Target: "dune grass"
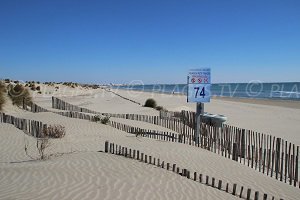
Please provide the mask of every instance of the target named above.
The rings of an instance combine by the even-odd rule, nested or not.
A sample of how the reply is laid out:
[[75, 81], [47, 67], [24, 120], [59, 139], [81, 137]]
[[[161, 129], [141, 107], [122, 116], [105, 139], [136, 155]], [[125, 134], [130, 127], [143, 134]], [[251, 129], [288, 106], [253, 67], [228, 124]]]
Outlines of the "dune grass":
[[3, 106], [5, 103], [5, 96], [4, 96], [6, 92], [6, 85], [2, 82], [0, 82], [0, 112], [1, 110], [2, 112]]
[[32, 98], [28, 89], [21, 85], [18, 84], [14, 86], [10, 85], [8, 90], [8, 94], [11, 99], [13, 103], [13, 105], [21, 106], [23, 105], [23, 101], [28, 105], [32, 102]]

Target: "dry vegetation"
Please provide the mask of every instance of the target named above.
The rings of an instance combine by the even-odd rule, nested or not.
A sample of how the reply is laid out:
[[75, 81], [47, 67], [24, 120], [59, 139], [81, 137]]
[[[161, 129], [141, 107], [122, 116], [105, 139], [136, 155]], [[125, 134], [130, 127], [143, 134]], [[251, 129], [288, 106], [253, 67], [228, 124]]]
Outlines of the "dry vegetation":
[[24, 144], [25, 144], [24, 148], [25, 154], [29, 157], [34, 160], [38, 160], [36, 159], [43, 160], [48, 159], [51, 157], [51, 153], [50, 155], [46, 153], [47, 149], [51, 146], [51, 139], [56, 138], [60, 139], [64, 137], [66, 133], [65, 129], [66, 128], [60, 125], [51, 125], [46, 128], [43, 129], [43, 137], [39, 138], [36, 138], [36, 149], [38, 152], [38, 157], [33, 155], [32, 151], [31, 154], [29, 150], [29, 145], [26, 139], [24, 137]]
[[109, 123], [110, 119], [110, 117], [109, 116], [105, 116], [95, 115], [94, 117], [94, 121], [97, 122], [99, 122], [106, 125], [107, 124]]
[[5, 102], [5, 98], [6, 88], [5, 84], [2, 82], [0, 82], [0, 112], [3, 108], [3, 106]]
[[66, 133], [65, 129], [66, 128], [60, 125], [51, 125], [49, 126], [43, 130], [44, 136], [50, 138], [60, 138], [64, 137]]
[[32, 102], [32, 98], [28, 89], [23, 86], [19, 84], [18, 84], [14, 86], [13, 85], [9, 85], [8, 88], [8, 94], [12, 101], [14, 105], [21, 106], [22, 106], [23, 102], [24, 101], [26, 105], [28, 105]]

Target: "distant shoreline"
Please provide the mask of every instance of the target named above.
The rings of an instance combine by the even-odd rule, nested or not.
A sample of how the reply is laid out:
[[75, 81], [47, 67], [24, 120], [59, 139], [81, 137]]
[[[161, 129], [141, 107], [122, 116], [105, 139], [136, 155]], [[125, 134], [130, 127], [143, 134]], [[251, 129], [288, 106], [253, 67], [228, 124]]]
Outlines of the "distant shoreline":
[[255, 104], [262, 105], [276, 106], [289, 108], [300, 109], [300, 101], [296, 100], [290, 100], [272, 99], [267, 99], [259, 98], [261, 99], [252, 98], [248, 98], [230, 97], [213, 97], [213, 99], [227, 101], [243, 103]]
[[[211, 95], [219, 97], [228, 97], [238, 98], [245, 99], [243, 98], [252, 99], [268, 99], [277, 101], [278, 100], [284, 100], [300, 101], [300, 82], [278, 83], [269, 83], [253, 82], [248, 83], [240, 83], [218, 84], [211, 84]], [[185, 95], [187, 91], [187, 84], [157, 84], [153, 85], [143, 85], [121, 86], [112, 86], [112, 88], [117, 89], [123, 89], [137, 91], [153, 92], [158, 93], [172, 94]]]
[[[276, 99], [260, 98], [256, 98], [236, 97], [232, 97], [216, 96], [212, 96], [212, 99], [216, 100], [227, 101], [242, 103], [254, 104], [261, 105], [265, 105], [274, 106], [283, 107], [287, 108], [300, 109], [300, 102], [299, 100], [285, 99]], [[161, 94], [168, 95], [185, 96], [185, 94], [179, 93], [173, 93], [175, 94], [158, 91], [148, 91], [136, 90], [132, 90], [124, 88], [116, 88], [120, 90], [139, 92], [142, 93], [156, 93]], [[115, 90], [117, 89], [115, 88], [111, 88]]]

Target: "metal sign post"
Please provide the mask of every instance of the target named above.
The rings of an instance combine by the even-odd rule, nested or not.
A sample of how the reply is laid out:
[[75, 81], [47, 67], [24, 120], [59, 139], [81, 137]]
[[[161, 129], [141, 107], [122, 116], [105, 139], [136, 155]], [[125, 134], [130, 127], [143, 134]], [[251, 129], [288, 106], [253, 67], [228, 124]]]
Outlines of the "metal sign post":
[[194, 141], [195, 139], [196, 144], [199, 144], [199, 140], [201, 133], [201, 115], [203, 115], [204, 111], [204, 102], [210, 102], [210, 98], [211, 78], [210, 68], [207, 68], [203, 69], [194, 69], [190, 70], [187, 78], [188, 82], [187, 101], [188, 102], [197, 102], [195, 121], [195, 136]]
[[204, 113], [204, 103], [197, 103], [196, 108], [196, 114], [195, 119], [196, 117], [195, 123], [196, 121], [195, 134], [195, 143], [198, 144], [199, 144], [199, 139], [201, 132], [201, 127], [200, 125], [202, 120], [201, 119], [201, 115], [205, 114]]

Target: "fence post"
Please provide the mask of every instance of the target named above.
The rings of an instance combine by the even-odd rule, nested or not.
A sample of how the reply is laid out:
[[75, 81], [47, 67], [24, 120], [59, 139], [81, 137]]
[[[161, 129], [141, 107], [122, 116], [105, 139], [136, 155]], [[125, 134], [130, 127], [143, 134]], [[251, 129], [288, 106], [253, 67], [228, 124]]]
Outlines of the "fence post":
[[251, 195], [251, 191], [250, 187], [247, 191], [247, 198], [245, 199], [250, 200]]
[[236, 190], [237, 184], [233, 184], [233, 190], [232, 195], [236, 195]]
[[219, 180], [218, 185], [218, 189], [221, 190], [222, 186], [222, 180]]
[[254, 200], [258, 200], [259, 198], [259, 192], [257, 191], [256, 190]]
[[105, 153], [108, 153], [109, 141], [105, 141]]

